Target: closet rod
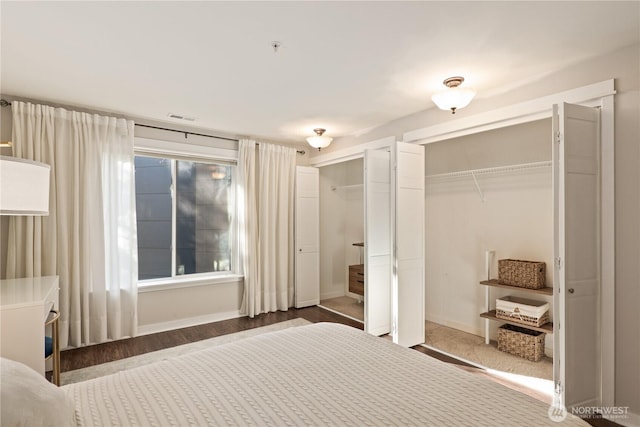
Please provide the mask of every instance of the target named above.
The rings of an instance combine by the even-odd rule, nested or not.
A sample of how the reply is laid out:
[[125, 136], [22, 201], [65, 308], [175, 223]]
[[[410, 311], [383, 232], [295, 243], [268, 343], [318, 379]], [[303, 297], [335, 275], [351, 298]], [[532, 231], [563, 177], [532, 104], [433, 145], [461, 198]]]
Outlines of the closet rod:
[[4, 99], [0, 99], [0, 106], [3, 107], [11, 106], [11, 102], [8, 101]]
[[445, 173], [430, 175], [425, 176], [426, 179], [456, 177], [474, 176], [494, 173], [509, 172], [514, 172], [524, 170], [529, 170], [550, 167], [553, 163], [550, 161], [544, 161], [540, 162], [537, 162], [513, 165], [478, 169], [460, 171]]
[[[135, 126], [145, 127], [148, 128], [166, 131], [174, 132], [184, 134], [185, 138], [189, 135], [199, 136], [212, 138], [219, 139], [236, 142], [239, 142], [239, 140], [233, 138], [223, 137], [192, 132], [166, 128], [155, 126], [140, 124], [136, 123]], [[304, 150], [296, 150], [297, 153], [303, 155], [306, 153]], [[256, 145], [260, 145], [257, 142]]]

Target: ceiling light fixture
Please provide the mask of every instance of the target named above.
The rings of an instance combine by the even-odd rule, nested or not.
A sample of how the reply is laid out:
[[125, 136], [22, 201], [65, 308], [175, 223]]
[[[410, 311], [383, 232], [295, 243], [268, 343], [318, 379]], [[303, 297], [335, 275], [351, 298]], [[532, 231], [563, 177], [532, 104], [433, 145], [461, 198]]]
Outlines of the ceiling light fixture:
[[441, 110], [451, 110], [452, 114], [455, 114], [456, 110], [466, 107], [471, 101], [475, 95], [475, 90], [468, 88], [461, 88], [460, 86], [465, 78], [458, 76], [445, 79], [443, 84], [448, 88], [433, 95], [432, 100]]
[[316, 134], [316, 136], [308, 137], [306, 138], [308, 143], [313, 147], [318, 149], [318, 151], [329, 146], [333, 138], [326, 136], [322, 136], [326, 130], [322, 128], [317, 128], [313, 130]]

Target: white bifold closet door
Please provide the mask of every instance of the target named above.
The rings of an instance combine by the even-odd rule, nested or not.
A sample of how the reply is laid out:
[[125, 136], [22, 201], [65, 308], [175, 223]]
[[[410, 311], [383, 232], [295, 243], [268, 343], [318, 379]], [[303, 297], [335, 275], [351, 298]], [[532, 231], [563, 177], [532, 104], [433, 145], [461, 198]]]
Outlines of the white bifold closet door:
[[423, 343], [425, 339], [425, 293], [424, 289], [425, 241], [424, 217], [425, 213], [425, 181], [424, 146], [397, 142], [392, 147], [392, 198], [393, 204], [392, 215], [392, 260], [394, 264], [392, 271], [392, 336], [395, 343], [408, 347]]
[[295, 198], [295, 304], [296, 308], [311, 306], [319, 304], [320, 295], [319, 274], [319, 169], [312, 167], [296, 166]]
[[600, 140], [600, 118], [599, 109], [564, 103], [553, 107], [554, 152], [553, 159], [554, 181], [554, 305], [555, 309], [554, 328], [554, 380], [558, 402], [568, 408], [575, 406], [597, 406], [601, 400], [599, 379], [600, 375], [599, 302], [600, 286], [600, 168], [599, 164]]
[[365, 331], [374, 335], [382, 335], [391, 332], [391, 273], [392, 264], [391, 243], [391, 233], [390, 152], [386, 150], [366, 150], [364, 157], [365, 248], [365, 293], [364, 297]]

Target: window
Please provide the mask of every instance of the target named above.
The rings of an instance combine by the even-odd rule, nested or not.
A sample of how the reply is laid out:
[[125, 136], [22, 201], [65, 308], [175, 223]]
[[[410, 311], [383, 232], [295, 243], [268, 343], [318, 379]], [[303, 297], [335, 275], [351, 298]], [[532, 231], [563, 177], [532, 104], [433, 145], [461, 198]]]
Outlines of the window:
[[235, 266], [233, 254], [233, 215], [235, 211], [233, 177], [235, 167], [231, 165], [157, 157], [135, 156], [136, 201], [138, 236], [138, 277], [140, 281], [154, 279], [166, 279], [189, 274], [231, 272]]

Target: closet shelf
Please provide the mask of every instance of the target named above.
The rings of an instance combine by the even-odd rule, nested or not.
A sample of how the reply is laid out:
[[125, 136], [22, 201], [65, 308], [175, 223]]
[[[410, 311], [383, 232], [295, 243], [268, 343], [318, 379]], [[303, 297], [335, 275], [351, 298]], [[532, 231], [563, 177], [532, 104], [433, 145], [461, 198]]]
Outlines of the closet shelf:
[[514, 286], [509, 285], [500, 283], [497, 279], [491, 279], [493, 280], [481, 281], [480, 284], [482, 285], [503, 288], [510, 289], [516, 291], [520, 291], [533, 293], [551, 296], [553, 295], [553, 288], [549, 287], [538, 289], [532, 289]]
[[492, 174], [515, 172], [527, 170], [531, 170], [552, 167], [552, 161], [543, 161], [541, 162], [537, 162], [488, 168], [468, 170], [437, 174], [428, 175], [424, 178], [429, 179], [449, 178], [462, 177]]
[[361, 193], [364, 189], [364, 184], [355, 184], [353, 185], [340, 185], [332, 187], [331, 186], [331, 191], [336, 191], [342, 194], [357, 193]]
[[365, 187], [364, 186], [363, 184], [354, 184], [356, 185], [351, 185], [335, 186], [331, 187], [332, 191], [356, 191], [361, 190]]
[[553, 333], [553, 323], [550, 322], [545, 324], [538, 327], [521, 323], [516, 322], [496, 317], [496, 310], [490, 310], [489, 312], [481, 313], [480, 317], [491, 320], [502, 322], [521, 327], [526, 329], [533, 330], [546, 333]]

